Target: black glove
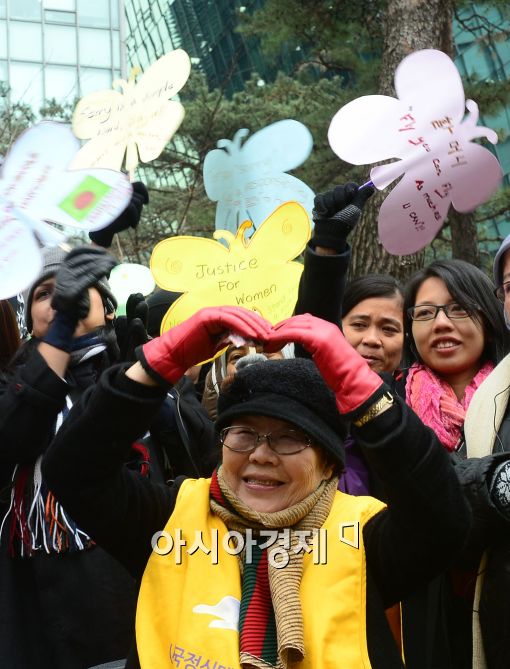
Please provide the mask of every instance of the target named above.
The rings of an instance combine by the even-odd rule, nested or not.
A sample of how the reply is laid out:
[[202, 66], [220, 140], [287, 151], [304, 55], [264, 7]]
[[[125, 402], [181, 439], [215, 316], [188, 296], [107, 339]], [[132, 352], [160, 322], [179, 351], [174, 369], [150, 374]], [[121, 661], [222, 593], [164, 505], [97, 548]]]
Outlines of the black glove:
[[357, 184], [351, 182], [343, 186], [337, 186], [332, 190], [316, 195], [312, 215], [315, 226], [311, 242], [313, 247], [319, 246], [333, 249], [340, 253], [346, 250], [346, 238], [353, 229], [358, 221], [365, 203], [374, 192], [374, 187], [365, 185], [361, 190]]
[[129, 228], [129, 227], [136, 228], [140, 220], [143, 207], [144, 204], [148, 204], [149, 200], [149, 195], [146, 187], [141, 181], [132, 183], [133, 191], [130, 202], [124, 211], [113, 221], [105, 228], [89, 233], [90, 239], [97, 245], [107, 248], [111, 245], [114, 234]]
[[101, 249], [88, 246], [76, 248], [69, 252], [57, 271], [55, 288], [51, 304], [56, 313], [46, 334], [42, 340], [54, 347], [67, 352], [72, 350], [73, 336], [79, 320], [88, 316], [90, 305], [88, 288], [96, 284], [99, 279], [109, 274], [116, 262], [114, 258]]
[[60, 266], [56, 276], [56, 282], [52, 300], [52, 306], [56, 311], [63, 312], [74, 319], [76, 323], [88, 315], [90, 304], [88, 292], [88, 288], [94, 286], [101, 277], [108, 276], [111, 270], [117, 263], [115, 258], [102, 249], [90, 246], [81, 246], [70, 251]]
[[126, 305], [126, 316], [117, 317], [115, 321], [115, 329], [120, 352], [120, 356], [119, 360], [125, 362], [132, 362], [136, 361], [135, 348], [148, 342], [147, 326], [149, 309], [144, 297], [140, 292], [129, 296]]

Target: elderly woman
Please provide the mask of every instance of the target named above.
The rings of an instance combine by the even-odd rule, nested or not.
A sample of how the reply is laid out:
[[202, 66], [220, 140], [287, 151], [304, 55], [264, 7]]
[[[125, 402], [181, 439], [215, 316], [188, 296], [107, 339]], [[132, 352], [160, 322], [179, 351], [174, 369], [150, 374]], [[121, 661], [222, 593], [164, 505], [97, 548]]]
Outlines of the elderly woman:
[[[126, 667], [201, 667], [205, 669], [233, 667], [403, 667], [384, 615], [384, 609], [448, 565], [469, 531], [470, 518], [444, 448], [404, 403], [392, 395], [369, 365], [345, 340], [337, 326], [308, 315], [296, 316], [273, 327], [253, 312], [229, 307], [202, 309], [195, 316], [142, 347], [136, 365], [112, 367], [71, 412], [46, 455], [43, 470], [50, 486], [85, 530], [141, 579], [136, 628], [136, 648]], [[307, 347], [314, 360], [263, 361], [242, 369], [220, 396], [217, 426], [223, 462], [210, 479], [177, 479], [172, 486], [158, 486], [121, 466], [126, 448], [144, 431], [163, 399], [166, 385], [175, 383], [190, 366], [215, 354], [230, 332], [264, 343], [267, 351], [277, 350], [290, 341]], [[338, 473], [342, 468], [346, 419], [352, 421], [357, 440], [387, 488], [388, 507], [371, 497], [353, 497], [337, 490]]]

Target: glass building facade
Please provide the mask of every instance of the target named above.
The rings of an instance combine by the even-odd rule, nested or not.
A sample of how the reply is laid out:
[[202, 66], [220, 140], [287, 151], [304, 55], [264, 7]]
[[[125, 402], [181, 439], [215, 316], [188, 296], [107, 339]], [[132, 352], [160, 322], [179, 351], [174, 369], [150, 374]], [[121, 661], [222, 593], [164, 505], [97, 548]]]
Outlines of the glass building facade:
[[[510, 31], [510, 11], [508, 7], [504, 8], [480, 3], [470, 3], [459, 11], [459, 20], [454, 22], [454, 29], [453, 33], [456, 52], [455, 63], [465, 81], [469, 80], [492, 83], [497, 82], [507, 82], [510, 78], [510, 42], [507, 36]], [[503, 169], [505, 186], [510, 186], [510, 109], [505, 105], [501, 105], [495, 114], [485, 114], [482, 105], [479, 124], [495, 129], [500, 141], [494, 146], [487, 142], [483, 143], [496, 155]], [[510, 234], [510, 222], [507, 215], [487, 223], [489, 237], [498, 239]], [[498, 240], [484, 246], [490, 251], [494, 251], [499, 245]]]
[[143, 68], [168, 51], [182, 47], [189, 55], [194, 65], [199, 67], [205, 75], [211, 88], [223, 88], [227, 96], [243, 88], [245, 82], [255, 71], [264, 79], [272, 80], [279, 68], [289, 72], [298, 54], [283, 54], [276, 66], [270, 66], [262, 54], [257, 39], [245, 36], [235, 31], [240, 14], [251, 13], [263, 5], [263, 0], [126, 0], [127, 38], [127, 51], [131, 64], [139, 64]]
[[71, 102], [94, 90], [110, 87], [113, 79], [125, 74], [121, 53], [124, 5], [124, 0], [0, 0], [0, 80], [7, 82], [11, 90], [11, 100], [28, 103], [36, 112], [45, 100], [54, 98], [59, 102]]

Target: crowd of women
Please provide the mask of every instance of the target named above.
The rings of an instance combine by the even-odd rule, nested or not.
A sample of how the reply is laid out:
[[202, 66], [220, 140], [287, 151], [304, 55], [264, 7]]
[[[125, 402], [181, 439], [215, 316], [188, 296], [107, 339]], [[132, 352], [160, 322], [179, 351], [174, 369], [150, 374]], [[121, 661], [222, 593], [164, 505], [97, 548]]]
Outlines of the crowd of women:
[[[131, 295], [125, 318], [115, 318], [116, 301], [106, 278], [116, 261], [102, 248], [126, 223], [117, 220], [93, 246], [45, 249], [43, 272], [24, 297], [27, 338], [21, 341], [12, 304], [2, 302], [0, 418], [0, 662], [5, 669], [180, 668], [357, 667], [425, 669], [501, 669], [508, 666], [510, 627], [510, 332], [510, 237], [504, 241], [494, 260], [494, 284], [480, 269], [460, 260], [435, 261], [412, 276], [405, 287], [388, 275], [367, 275], [347, 283], [350, 249], [347, 240], [373, 190], [350, 183], [315, 197], [313, 236], [307, 246], [294, 316], [274, 326], [253, 311], [224, 306], [204, 309], [158, 337], [162, 315], [175, 295], [160, 291], [147, 299]], [[137, 186], [134, 203], [138, 217], [146, 194]]]

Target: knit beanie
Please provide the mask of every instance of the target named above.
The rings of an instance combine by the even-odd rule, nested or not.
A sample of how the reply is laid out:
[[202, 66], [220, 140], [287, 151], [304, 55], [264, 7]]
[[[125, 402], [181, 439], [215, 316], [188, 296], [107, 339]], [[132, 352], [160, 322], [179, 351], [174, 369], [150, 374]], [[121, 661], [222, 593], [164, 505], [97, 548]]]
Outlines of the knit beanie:
[[315, 444], [323, 448], [330, 457], [343, 468], [345, 459], [344, 442], [347, 432], [347, 426], [338, 412], [334, 395], [323, 379], [315, 364], [309, 359], [298, 358], [283, 360], [270, 360], [249, 365], [237, 372], [232, 383], [220, 393], [218, 400], [218, 418], [215, 424], [218, 431], [231, 424], [235, 418], [245, 415], [259, 415], [272, 417], [289, 422], [307, 434]]
[[[504, 255], [510, 248], [510, 235], [508, 235], [503, 241], [501, 245], [498, 250], [494, 259], [493, 269], [494, 281], [496, 287], [501, 286], [503, 277], [503, 270], [502, 263]], [[504, 316], [506, 325], [509, 330], [510, 328], [510, 320], [505, 309], [504, 312]]]
[[40, 274], [29, 289], [28, 293], [25, 297], [25, 320], [28, 333], [31, 333], [33, 326], [31, 314], [31, 309], [34, 292], [37, 286], [52, 277], [56, 275], [59, 267], [70, 249], [65, 249], [60, 246], [54, 246], [52, 247], [46, 247], [42, 249], [41, 253], [43, 261], [43, 266]]
[[[31, 309], [34, 292], [37, 286], [56, 275], [61, 264], [67, 255], [70, 249], [58, 246], [46, 247], [42, 249], [43, 267], [39, 276], [31, 286], [25, 298], [25, 320], [28, 333], [32, 332], [33, 325], [31, 315]], [[109, 313], [114, 312], [117, 307], [117, 301], [112, 291], [106, 275], [97, 281], [95, 286], [101, 295]]]
[[502, 275], [503, 271], [502, 264], [503, 257], [506, 251], [510, 249], [510, 234], [503, 240], [498, 250], [494, 259], [493, 268], [494, 282], [497, 287], [501, 285], [502, 281]]

